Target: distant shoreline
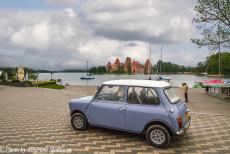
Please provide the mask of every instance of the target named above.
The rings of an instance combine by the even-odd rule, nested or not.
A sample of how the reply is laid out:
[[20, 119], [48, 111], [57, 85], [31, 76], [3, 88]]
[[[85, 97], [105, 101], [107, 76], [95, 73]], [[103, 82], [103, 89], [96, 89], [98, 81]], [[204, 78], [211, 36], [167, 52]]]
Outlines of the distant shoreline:
[[[164, 73], [160, 74], [161, 75], [163, 76], [166, 75], [191, 75], [200, 76], [204, 76], [206, 75], [202, 75], [198, 73], [186, 72], [178, 72], [176, 73]], [[137, 74], [133, 73], [132, 74], [126, 73], [92, 73], [92, 75], [144, 75], [148, 76], [149, 74], [144, 74], [143, 72], [143, 74], [135, 73]], [[75, 71], [49, 71], [45, 72], [37, 72], [40, 73], [85, 73], [88, 71], [77, 71], [79, 72]], [[215, 75], [210, 74], [210, 76], [206, 76], [206, 77], [211, 78], [213, 78]], [[223, 75], [225, 76], [221, 77], [222, 78], [230, 77], [230, 75]], [[151, 75], [159, 75], [159, 74], [150, 74]]]

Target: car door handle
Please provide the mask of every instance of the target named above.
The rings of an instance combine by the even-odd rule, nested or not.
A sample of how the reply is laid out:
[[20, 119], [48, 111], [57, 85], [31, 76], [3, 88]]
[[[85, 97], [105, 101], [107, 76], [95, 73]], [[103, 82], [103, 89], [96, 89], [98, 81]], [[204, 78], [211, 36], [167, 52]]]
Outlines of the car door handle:
[[119, 109], [120, 111], [125, 110], [125, 107], [119, 107]]

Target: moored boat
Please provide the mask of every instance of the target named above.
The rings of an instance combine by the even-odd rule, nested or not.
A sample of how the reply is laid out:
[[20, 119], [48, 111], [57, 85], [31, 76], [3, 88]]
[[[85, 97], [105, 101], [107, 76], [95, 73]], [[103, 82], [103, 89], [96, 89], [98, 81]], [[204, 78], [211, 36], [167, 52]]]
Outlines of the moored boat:
[[88, 74], [84, 76], [79, 77], [81, 78], [80, 79], [86, 80], [95, 79], [94, 77], [89, 74]]
[[164, 80], [169, 82], [171, 79], [170, 77], [163, 76], [159, 76], [157, 80]]
[[88, 80], [95, 79], [93, 76], [92, 77], [90, 73], [88, 73], [88, 60], [87, 62], [87, 74], [83, 76], [80, 77], [80, 79], [84, 80]]

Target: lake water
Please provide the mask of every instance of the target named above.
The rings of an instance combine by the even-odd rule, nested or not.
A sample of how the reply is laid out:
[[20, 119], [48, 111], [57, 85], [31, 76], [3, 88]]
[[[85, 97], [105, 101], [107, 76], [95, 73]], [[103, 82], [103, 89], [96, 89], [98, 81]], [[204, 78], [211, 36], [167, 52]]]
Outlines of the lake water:
[[[149, 76], [147, 75], [118, 75], [112, 74], [96, 75], [92, 75], [96, 78], [95, 79], [89, 80], [81, 80], [80, 77], [86, 74], [84, 73], [54, 73], [52, 78], [55, 79], [62, 79], [62, 84], [65, 85], [68, 83], [70, 85], [99, 85], [106, 81], [110, 80], [121, 79], [148, 79]], [[209, 78], [204, 76], [188, 75], [180, 75], [176, 74], [178, 75], [162, 75], [165, 76], [170, 77], [171, 79], [170, 83], [174, 86], [181, 86], [182, 81], [187, 83], [189, 87], [193, 87], [192, 86], [196, 80], [197, 81], [207, 79], [215, 79], [213, 78]], [[39, 80], [49, 80], [51, 77], [50, 73], [39, 73]], [[159, 76], [155, 75], [151, 75], [152, 79], [155, 79]], [[230, 80], [230, 78], [226, 78], [224, 79]]]

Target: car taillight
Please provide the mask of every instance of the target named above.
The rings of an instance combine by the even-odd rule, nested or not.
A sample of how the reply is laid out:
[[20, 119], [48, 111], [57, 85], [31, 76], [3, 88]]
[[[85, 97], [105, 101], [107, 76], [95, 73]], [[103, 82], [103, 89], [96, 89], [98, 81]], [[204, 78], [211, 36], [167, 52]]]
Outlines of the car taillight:
[[190, 114], [188, 110], [185, 115], [185, 120], [188, 121]]
[[182, 128], [182, 117], [180, 116], [177, 117], [177, 122], [180, 129]]

